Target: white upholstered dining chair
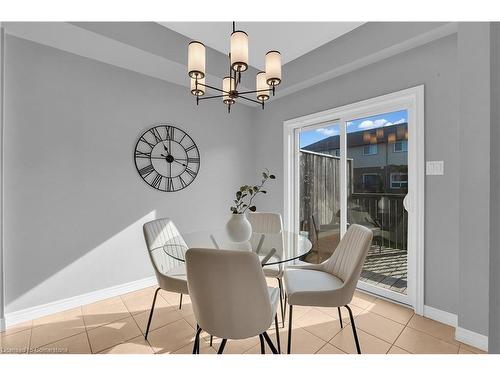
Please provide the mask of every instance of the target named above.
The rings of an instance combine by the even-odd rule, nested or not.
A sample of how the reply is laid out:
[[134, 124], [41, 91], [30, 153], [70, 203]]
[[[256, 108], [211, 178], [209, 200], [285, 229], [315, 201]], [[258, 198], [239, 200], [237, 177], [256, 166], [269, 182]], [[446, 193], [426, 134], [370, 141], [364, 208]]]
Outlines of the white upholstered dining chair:
[[145, 334], [145, 338], [147, 339], [158, 292], [162, 289], [169, 292], [180, 293], [180, 300], [179, 309], [182, 305], [182, 294], [188, 294], [187, 280], [184, 263], [175, 259], [164, 252], [163, 246], [170, 246], [169, 252], [174, 254], [178, 252], [180, 256], [188, 249], [187, 245], [172, 220], [168, 218], [161, 218], [145, 223], [143, 226], [144, 237], [159, 286], [155, 292]]
[[271, 325], [274, 318], [277, 341], [279, 346], [279, 330], [276, 309], [279, 296], [278, 288], [271, 288], [267, 286], [259, 257], [256, 253], [249, 251], [220, 250], [192, 248], [186, 252], [186, 267], [189, 292], [193, 310], [197, 323], [197, 328], [193, 350], [193, 354], [199, 354], [199, 341], [202, 330], [214, 336], [223, 338], [217, 353], [221, 355], [228, 339], [244, 339], [259, 335], [261, 346], [261, 353], [265, 354], [264, 338], [274, 354], [280, 352], [280, 346], [276, 349], [266, 331]]
[[287, 268], [284, 273], [285, 289], [288, 297], [289, 309], [288, 345], [287, 352], [291, 353], [292, 319], [292, 309], [294, 305], [326, 307], [338, 307], [340, 323], [342, 326], [342, 320], [339, 307], [345, 306], [349, 313], [354, 338], [358, 354], [362, 354], [358, 339], [353, 315], [349, 305], [351, 301], [367, 254], [371, 244], [373, 235], [371, 230], [362, 226], [353, 224], [349, 228], [330, 258], [319, 264], [303, 264]]
[[[248, 219], [252, 227], [252, 236], [250, 240], [252, 248], [256, 249], [261, 239], [262, 235], [269, 235], [265, 241], [267, 248], [271, 245], [276, 248], [277, 254], [279, 254], [283, 249], [283, 227], [281, 215], [277, 213], [259, 212], [250, 212], [248, 215]], [[281, 264], [264, 266], [264, 275], [269, 278], [276, 278], [278, 282], [280, 297], [280, 303], [282, 322], [284, 328], [285, 310], [283, 300], [284, 297], [282, 280], [283, 276], [283, 265]]]

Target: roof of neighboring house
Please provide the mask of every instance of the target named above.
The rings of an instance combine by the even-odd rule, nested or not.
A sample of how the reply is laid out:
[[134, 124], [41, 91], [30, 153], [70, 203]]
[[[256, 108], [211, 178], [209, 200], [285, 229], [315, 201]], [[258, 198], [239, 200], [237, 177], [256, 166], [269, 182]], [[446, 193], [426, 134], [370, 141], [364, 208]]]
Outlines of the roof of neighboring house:
[[[372, 144], [376, 144], [399, 141], [400, 140], [407, 140], [407, 123], [401, 123], [403, 124], [392, 125], [378, 128], [359, 131], [355, 132], [347, 133], [347, 141], [348, 147], [357, 147]], [[340, 148], [340, 135], [335, 135], [309, 145], [302, 148], [302, 149], [316, 152], [327, 151]]]

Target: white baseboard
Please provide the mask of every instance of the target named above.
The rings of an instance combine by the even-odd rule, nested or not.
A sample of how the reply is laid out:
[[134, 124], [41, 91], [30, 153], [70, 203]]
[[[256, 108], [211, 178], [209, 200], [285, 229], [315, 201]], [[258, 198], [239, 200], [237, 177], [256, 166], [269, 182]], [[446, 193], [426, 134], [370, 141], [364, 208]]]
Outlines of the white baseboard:
[[424, 311], [423, 315], [426, 317], [444, 324], [452, 326], [456, 328], [458, 325], [458, 315], [448, 312], [429, 306], [425, 305], [424, 307]]
[[5, 328], [16, 324], [35, 319], [62, 311], [102, 300], [152, 286], [158, 284], [155, 276], [150, 277], [123, 284], [99, 290], [73, 297], [48, 303], [43, 305], [36, 306], [6, 314], [5, 319]]
[[488, 337], [484, 335], [474, 332], [458, 326], [458, 315], [451, 313], [428, 306], [424, 306], [424, 316], [439, 322], [455, 327], [455, 338], [456, 340], [471, 346], [475, 347], [484, 351], [488, 351]]
[[466, 329], [461, 327], [457, 327], [455, 333], [455, 338], [456, 340], [477, 348], [487, 352], [488, 350], [488, 336], [483, 335]]

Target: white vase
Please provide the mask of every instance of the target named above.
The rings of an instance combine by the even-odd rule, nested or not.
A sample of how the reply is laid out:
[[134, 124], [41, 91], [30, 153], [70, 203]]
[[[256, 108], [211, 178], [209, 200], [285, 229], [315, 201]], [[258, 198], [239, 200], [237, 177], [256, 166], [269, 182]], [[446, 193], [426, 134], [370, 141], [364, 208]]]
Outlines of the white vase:
[[232, 241], [237, 242], [245, 242], [249, 240], [251, 236], [252, 232], [252, 227], [245, 214], [232, 214], [229, 220], [226, 225], [226, 230], [229, 237]]

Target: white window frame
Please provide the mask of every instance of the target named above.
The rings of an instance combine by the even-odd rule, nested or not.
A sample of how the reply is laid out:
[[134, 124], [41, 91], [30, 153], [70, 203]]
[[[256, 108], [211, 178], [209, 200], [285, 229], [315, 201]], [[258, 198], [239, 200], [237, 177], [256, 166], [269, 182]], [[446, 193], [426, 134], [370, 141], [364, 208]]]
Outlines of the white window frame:
[[[400, 141], [395, 141], [393, 144], [393, 151], [394, 153], [398, 153], [407, 152], [408, 150], [407, 140], [398, 140]], [[400, 150], [396, 150], [396, 144], [398, 144], [398, 143], [402, 144], [406, 144], [406, 150], [403, 149], [403, 148]]]
[[[366, 145], [363, 145], [363, 155], [366, 156], [370, 156], [377, 155], [378, 153], [378, 144], [370, 144]], [[375, 152], [373, 153], [366, 153], [366, 147], [374, 147], [375, 145]]]
[[[284, 169], [284, 228], [289, 231], [298, 231], [299, 203], [298, 158], [299, 130], [306, 126], [322, 126], [320, 124], [339, 122], [340, 126], [341, 163], [340, 174], [343, 180], [347, 180], [347, 166], [346, 151], [346, 124], [349, 120], [402, 110], [407, 110], [408, 116], [408, 132], [410, 139], [408, 146], [408, 194], [404, 200], [404, 205], [408, 212], [408, 285], [407, 294], [403, 303], [412, 306], [417, 314], [424, 315], [424, 205], [425, 197], [424, 180], [425, 176], [424, 135], [424, 85], [415, 87], [347, 105], [285, 121], [283, 129], [284, 145], [283, 151]], [[341, 184], [341, 235], [345, 234], [347, 221], [347, 189], [346, 184]], [[401, 302], [401, 294], [381, 288], [375, 288], [378, 295]], [[361, 280], [357, 286], [370, 291], [364, 284]]]
[[[401, 183], [406, 183], [408, 186], [408, 173], [397, 172], [394, 172], [390, 173], [390, 188], [393, 189], [401, 189]], [[406, 177], [406, 181], [394, 181], [394, 178], [396, 175], [399, 176], [405, 175]], [[400, 186], [393, 186], [393, 184], [397, 184]]]

